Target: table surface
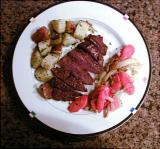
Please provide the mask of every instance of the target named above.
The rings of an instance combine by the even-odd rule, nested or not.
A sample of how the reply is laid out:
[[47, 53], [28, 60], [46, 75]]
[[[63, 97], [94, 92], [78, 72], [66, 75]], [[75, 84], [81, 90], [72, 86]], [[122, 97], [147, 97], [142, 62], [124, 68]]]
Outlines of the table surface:
[[129, 15], [141, 31], [145, 38], [152, 56], [152, 79], [149, 91], [144, 103], [136, 114], [127, 122], [124, 125], [113, 131], [104, 133], [93, 137], [79, 137], [69, 136], [59, 132], [49, 130], [36, 120], [29, 117], [27, 112], [20, 100], [15, 90], [12, 79], [12, 71], [11, 67], [13, 54], [17, 40], [31, 17], [36, 15], [52, 5], [63, 1], [51, 0], [41, 0], [37, 1], [29, 0], [22, 1], [10, 0], [1, 0], [1, 65], [2, 63], [1, 79], [1, 143], [2, 147], [20, 147], [41, 148], [45, 147], [56, 148], [62, 148], [66, 147], [73, 148], [90, 148], [133, 148], [131, 147], [140, 148], [158, 148], [160, 145], [159, 137], [160, 127], [159, 129], [160, 121], [160, 71], [160, 55], [158, 48], [160, 49], [160, 28], [158, 28], [158, 23], [160, 23], [160, 9], [159, 0], [120, 0], [99, 0], [99, 2], [109, 4], [114, 7]]

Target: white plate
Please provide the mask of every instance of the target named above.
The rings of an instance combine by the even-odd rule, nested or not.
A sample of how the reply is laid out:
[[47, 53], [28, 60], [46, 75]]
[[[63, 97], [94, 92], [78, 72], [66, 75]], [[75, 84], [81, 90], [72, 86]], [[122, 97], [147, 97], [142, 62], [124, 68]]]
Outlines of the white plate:
[[[151, 68], [149, 52], [143, 39], [140, 33], [135, 26], [130, 20], [125, 20], [123, 14], [112, 8], [103, 4], [85, 1], [73, 1], [60, 4], [52, 7], [40, 14], [36, 17], [34, 22], [28, 24], [20, 37], [15, 49], [13, 60], [13, 76], [15, 85], [18, 93], [22, 101], [26, 107], [30, 112], [33, 111], [36, 113], [36, 118], [48, 126], [55, 129], [66, 133], [73, 134], [95, 134], [100, 132], [107, 131], [111, 130], [119, 126], [126, 121], [135, 113], [137, 108], [141, 105], [145, 95], [146, 94], [150, 79], [150, 70]], [[110, 56], [116, 52], [116, 48], [118, 48], [125, 44], [131, 44], [135, 46], [136, 51], [134, 55], [140, 62], [143, 66], [142, 70], [137, 80], [135, 80], [135, 94], [131, 96], [125, 94], [122, 98], [123, 106], [119, 109], [114, 112], [110, 112], [109, 116], [107, 118], [103, 118], [102, 114], [96, 114], [91, 112], [83, 111], [83, 110], [77, 113], [72, 114], [67, 111], [67, 103], [54, 101], [55, 100], [46, 101], [40, 97], [36, 90], [37, 81], [35, 80], [32, 68], [30, 66], [30, 62], [32, 50], [35, 45], [31, 39], [31, 34], [38, 28], [42, 26], [48, 26], [48, 23], [54, 19], [78, 19], [89, 20], [98, 31], [99, 34], [103, 35], [105, 43], [109, 46], [109, 52], [108, 50]], [[132, 113], [131, 111], [132, 107], [136, 109]], [[109, 41], [113, 45], [108, 45]]]

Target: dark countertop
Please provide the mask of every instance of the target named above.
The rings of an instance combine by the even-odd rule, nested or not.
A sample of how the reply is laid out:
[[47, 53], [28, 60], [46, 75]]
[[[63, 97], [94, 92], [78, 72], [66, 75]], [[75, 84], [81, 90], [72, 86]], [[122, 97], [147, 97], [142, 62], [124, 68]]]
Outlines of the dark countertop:
[[158, 47], [160, 51], [160, 29], [158, 23], [160, 23], [160, 0], [115, 0], [98, 0], [104, 3], [110, 4], [123, 12], [128, 14], [141, 31], [145, 38], [151, 53], [152, 59], [152, 79], [149, 92], [144, 103], [136, 114], [127, 122], [116, 130], [93, 137], [79, 138], [71, 136], [67, 136], [59, 132], [49, 130], [34, 119], [30, 119], [26, 110], [20, 100], [16, 92], [13, 84], [11, 66], [14, 49], [17, 41], [22, 31], [27, 24], [29, 19], [49, 7], [61, 1], [45, 0], [34, 1], [32, 0], [19, 1], [13, 0], [1, 0], [1, 65], [2, 63], [1, 80], [1, 146], [11, 148], [20, 147], [41, 148], [45, 147], [56, 148], [65, 147], [76, 148], [103, 148], [158, 148], [160, 145], [160, 126], [160, 81], [160, 53]]

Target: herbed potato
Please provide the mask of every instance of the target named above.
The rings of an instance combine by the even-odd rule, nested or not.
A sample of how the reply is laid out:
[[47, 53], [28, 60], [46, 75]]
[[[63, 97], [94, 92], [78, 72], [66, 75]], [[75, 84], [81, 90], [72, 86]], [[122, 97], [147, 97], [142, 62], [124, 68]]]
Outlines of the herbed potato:
[[54, 67], [55, 63], [58, 61], [59, 57], [58, 57], [53, 54], [48, 54], [42, 61], [41, 66], [44, 68], [49, 70]]
[[38, 50], [34, 50], [32, 54], [31, 61], [31, 66], [36, 69], [36, 68], [40, 66], [42, 61], [42, 57], [39, 51]]
[[51, 71], [52, 70], [46, 70], [45, 68], [39, 67], [35, 70], [35, 75], [36, 79], [40, 81], [45, 82], [50, 81], [48, 80], [52, 79], [53, 75]]
[[68, 46], [73, 44], [77, 42], [77, 41], [71, 34], [65, 33], [64, 32], [63, 39], [63, 45]]
[[66, 21], [64, 20], [53, 20], [51, 23], [53, 28], [57, 33], [61, 33], [65, 32], [66, 26]]
[[75, 29], [77, 24], [76, 23], [78, 22], [72, 21], [66, 21], [66, 32], [70, 33], [74, 33]]
[[51, 52], [52, 47], [50, 46], [42, 50], [41, 54], [42, 56], [46, 56], [49, 52]]
[[62, 34], [58, 34], [58, 37], [54, 39], [51, 40], [51, 45], [53, 46], [58, 45], [62, 43]]
[[50, 40], [46, 40], [48, 41], [43, 41], [38, 43], [38, 47], [40, 52], [42, 56], [45, 56], [51, 51], [52, 47], [50, 45]]
[[76, 28], [74, 33], [74, 37], [80, 39], [81, 40], [85, 38], [88, 34], [89, 28], [90, 28], [90, 24], [88, 22], [84, 21], [79, 21], [79, 22]]

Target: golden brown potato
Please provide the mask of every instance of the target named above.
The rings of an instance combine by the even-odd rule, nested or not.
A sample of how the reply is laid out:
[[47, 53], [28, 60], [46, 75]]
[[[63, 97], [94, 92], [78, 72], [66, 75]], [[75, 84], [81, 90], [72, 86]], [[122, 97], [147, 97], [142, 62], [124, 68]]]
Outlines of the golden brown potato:
[[44, 68], [49, 70], [54, 67], [54, 66], [57, 62], [58, 61], [58, 57], [54, 56], [54, 54], [48, 54], [42, 61], [41, 66]]
[[36, 69], [36, 68], [40, 66], [42, 61], [42, 57], [39, 51], [37, 50], [36, 50], [32, 53], [31, 62], [31, 66]]
[[62, 20], [53, 20], [51, 23], [53, 28], [57, 33], [61, 33], [65, 32], [66, 25], [66, 21]]
[[53, 76], [52, 72], [50, 71], [52, 70], [46, 70], [45, 68], [39, 67], [35, 70], [35, 75], [36, 79], [40, 81], [45, 82], [49, 81]]

